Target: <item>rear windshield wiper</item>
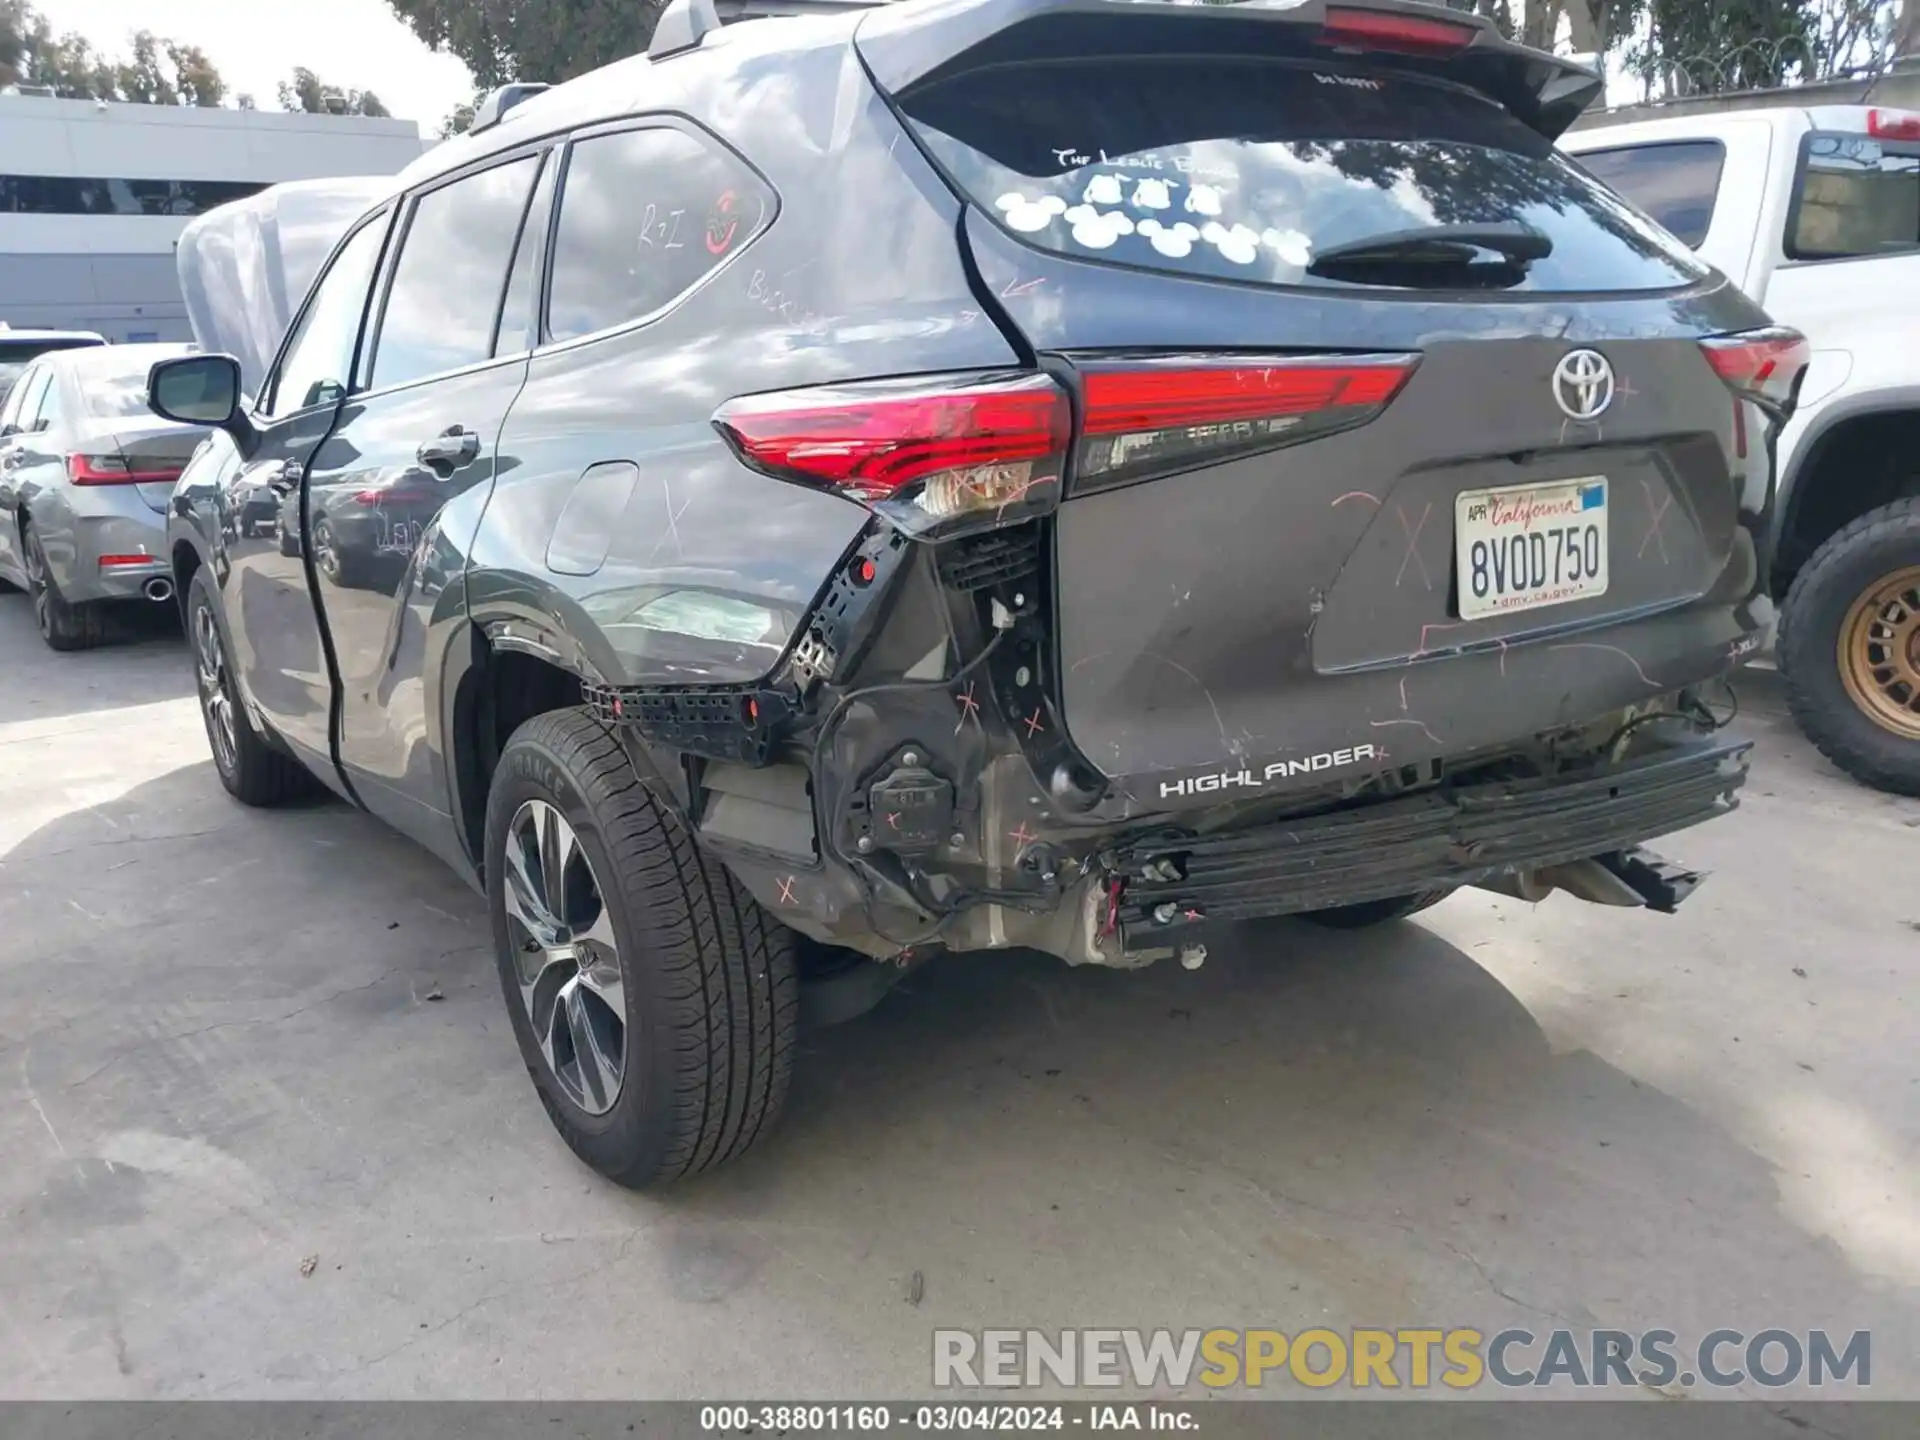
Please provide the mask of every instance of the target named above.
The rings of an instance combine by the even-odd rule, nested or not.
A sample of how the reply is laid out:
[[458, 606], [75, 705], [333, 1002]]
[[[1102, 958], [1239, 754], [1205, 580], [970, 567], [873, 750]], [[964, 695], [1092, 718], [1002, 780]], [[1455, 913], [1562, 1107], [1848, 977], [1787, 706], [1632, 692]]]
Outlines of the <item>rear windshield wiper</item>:
[[1491, 251], [1503, 257], [1504, 263], [1488, 267], [1508, 273], [1523, 272], [1526, 266], [1553, 253], [1552, 239], [1534, 227], [1518, 222], [1484, 224], [1454, 224], [1387, 232], [1335, 245], [1317, 253], [1308, 268], [1309, 274], [1324, 275], [1382, 267], [1398, 270], [1430, 265], [1456, 270], [1472, 267], [1482, 252]]

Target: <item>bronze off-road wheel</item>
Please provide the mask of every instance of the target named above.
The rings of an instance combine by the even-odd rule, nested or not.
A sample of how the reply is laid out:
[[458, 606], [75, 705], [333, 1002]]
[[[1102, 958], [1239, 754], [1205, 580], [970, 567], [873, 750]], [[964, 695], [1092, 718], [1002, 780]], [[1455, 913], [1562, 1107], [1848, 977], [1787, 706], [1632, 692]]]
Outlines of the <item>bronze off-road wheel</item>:
[[1865, 783], [1897, 794], [1920, 795], [1920, 499], [1910, 499], [1877, 509], [1852, 522], [1823, 544], [1797, 577], [1782, 612], [1778, 654], [1795, 719], [1814, 744], [1839, 767]]

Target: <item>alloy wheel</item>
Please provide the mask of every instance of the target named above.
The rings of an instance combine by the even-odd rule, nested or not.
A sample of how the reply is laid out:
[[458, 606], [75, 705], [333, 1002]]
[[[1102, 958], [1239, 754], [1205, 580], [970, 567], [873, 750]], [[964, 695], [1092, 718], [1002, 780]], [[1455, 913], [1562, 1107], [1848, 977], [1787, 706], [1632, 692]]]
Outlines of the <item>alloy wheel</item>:
[[320, 571], [330, 580], [338, 583], [341, 573], [341, 561], [331, 527], [323, 521], [314, 527], [312, 534], [315, 562]]
[[1842, 679], [1853, 702], [1876, 724], [1905, 739], [1920, 740], [1920, 565], [1895, 571], [1871, 585], [1854, 601], [1840, 627], [1838, 660]]
[[502, 880], [514, 968], [521, 999], [540, 1050], [555, 1081], [574, 1104], [592, 1116], [607, 1113], [619, 1097], [627, 1065], [627, 1016], [619, 951], [602, 888], [571, 824], [551, 803], [536, 799], [523, 802], [509, 823]]
[[198, 685], [203, 713], [219, 767], [230, 775], [237, 766], [236, 718], [221, 638], [211, 608], [201, 603], [193, 612], [193, 634]]

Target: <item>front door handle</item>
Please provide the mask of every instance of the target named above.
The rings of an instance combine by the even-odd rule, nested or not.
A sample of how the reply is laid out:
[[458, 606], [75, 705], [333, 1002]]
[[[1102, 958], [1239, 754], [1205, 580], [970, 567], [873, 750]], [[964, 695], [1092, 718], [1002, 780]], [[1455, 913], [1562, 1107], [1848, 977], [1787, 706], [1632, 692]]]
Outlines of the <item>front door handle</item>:
[[445, 478], [455, 470], [473, 462], [478, 456], [480, 445], [479, 435], [458, 425], [450, 427], [439, 436], [421, 443], [416, 453], [420, 463]]
[[275, 492], [284, 496], [299, 488], [303, 475], [303, 467], [299, 461], [290, 459], [282, 462], [277, 468], [269, 470], [267, 477], [267, 483]]

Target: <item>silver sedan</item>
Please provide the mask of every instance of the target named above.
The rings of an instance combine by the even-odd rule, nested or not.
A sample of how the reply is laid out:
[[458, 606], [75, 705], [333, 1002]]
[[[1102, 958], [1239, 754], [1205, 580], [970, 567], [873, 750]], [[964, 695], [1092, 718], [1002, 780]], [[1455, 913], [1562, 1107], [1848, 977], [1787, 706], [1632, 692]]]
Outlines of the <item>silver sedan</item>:
[[55, 650], [85, 649], [104, 640], [109, 605], [165, 603], [174, 597], [166, 539], [166, 510], [176, 479], [207, 433], [205, 428], [158, 421], [145, 406], [144, 389], [150, 364], [192, 348], [184, 345], [143, 344], [43, 354], [21, 375], [0, 411], [0, 587], [29, 591], [41, 636]]

